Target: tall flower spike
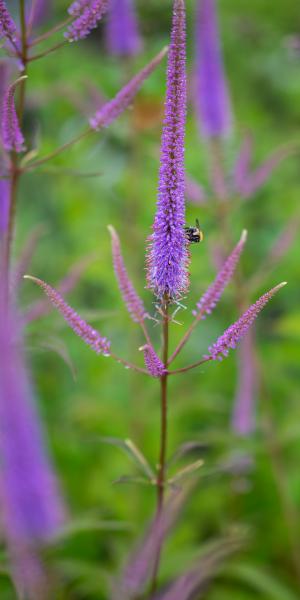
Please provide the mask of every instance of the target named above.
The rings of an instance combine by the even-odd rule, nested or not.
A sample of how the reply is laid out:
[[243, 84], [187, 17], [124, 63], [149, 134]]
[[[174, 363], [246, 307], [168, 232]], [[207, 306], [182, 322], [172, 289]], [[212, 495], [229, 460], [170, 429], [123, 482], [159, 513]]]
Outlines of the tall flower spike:
[[16, 40], [16, 35], [17, 29], [15, 24], [8, 10], [7, 9], [5, 0], [0, 0], [0, 38], [4, 37], [13, 42]]
[[[45, 542], [58, 533], [64, 519], [64, 511], [55, 476], [45, 449], [41, 426], [34, 402], [32, 390], [24, 361], [24, 354], [16, 314], [7, 309], [1, 285], [0, 312], [1, 316], [0, 323], [0, 443], [1, 460], [0, 475], [0, 492], [2, 515], [2, 524], [12, 560], [18, 587], [24, 588], [21, 597], [45, 597], [31, 595], [29, 590], [38, 585], [42, 576], [38, 553], [38, 545]], [[32, 554], [33, 548], [37, 555]]]
[[121, 56], [131, 56], [139, 53], [142, 45], [138, 30], [138, 26], [134, 4], [134, 0], [110, 0], [109, 10], [106, 28], [106, 42], [108, 50], [112, 55]]
[[204, 358], [206, 358], [215, 360], [216, 359], [222, 360], [222, 357], [228, 355], [230, 349], [234, 349], [239, 341], [245, 336], [254, 321], [260, 312], [271, 298], [287, 283], [283, 282], [278, 285], [267, 292], [258, 299], [255, 304], [251, 305], [245, 313], [220, 336], [216, 342], [209, 347], [209, 355]]
[[121, 89], [113, 99], [103, 105], [99, 111], [89, 120], [91, 128], [97, 130], [103, 127], [106, 127], [112, 123], [131, 103], [143, 83], [153, 71], [165, 56], [169, 48], [165, 47], [162, 51], [155, 56], [151, 62], [150, 62]]
[[52, 287], [40, 279], [28, 275], [24, 275], [24, 279], [30, 279], [40, 286], [46, 294], [55, 308], [59, 311], [65, 320], [77, 335], [82, 338], [84, 342], [88, 345], [97, 353], [108, 357], [110, 353], [110, 342], [78, 315], [64, 300], [60, 294]]
[[156, 378], [160, 377], [166, 373], [166, 369], [164, 365], [153, 349], [150, 345], [147, 344], [140, 348], [140, 351], [143, 351], [144, 355], [145, 364], [151, 376]]
[[142, 301], [138, 295], [128, 275], [124, 262], [121, 250], [120, 241], [115, 229], [110, 225], [108, 228], [111, 235], [112, 245], [113, 264], [118, 283], [123, 299], [134, 322], [142, 322], [147, 316], [146, 310]]
[[174, 0], [173, 19], [170, 48], [168, 58], [166, 103], [161, 145], [161, 155], [157, 209], [148, 251], [147, 270], [148, 287], [153, 289], [159, 298], [166, 296], [172, 299], [176, 299], [187, 290], [189, 281], [188, 272], [188, 254], [187, 243], [184, 229], [185, 217], [185, 205], [184, 198], [185, 184], [184, 161], [184, 145], [186, 110], [185, 36], [185, 9], [184, 0]]
[[65, 33], [65, 37], [71, 42], [77, 41], [88, 36], [92, 29], [96, 28], [99, 22], [108, 9], [109, 0], [90, 0], [88, 3], [81, 0], [72, 4], [69, 9], [69, 14], [75, 14], [76, 18], [75, 19], [68, 28], [67, 32]]
[[201, 298], [197, 304], [197, 310], [193, 311], [194, 316], [204, 319], [206, 315], [211, 313], [219, 301], [225, 288], [230, 281], [237, 265], [245, 244], [247, 237], [247, 231], [243, 230], [240, 240], [224, 264], [213, 283]]
[[198, 0], [196, 20], [196, 60], [195, 83], [195, 105], [201, 131], [202, 135], [208, 138], [213, 137], [222, 137], [229, 133], [231, 126], [231, 112], [229, 96], [224, 70], [220, 44], [215, 3], [215, 0]]
[[19, 153], [25, 149], [24, 142], [24, 138], [20, 128], [15, 106], [14, 95], [17, 85], [24, 80], [28, 76], [23, 76], [18, 79], [11, 85], [9, 87], [4, 97], [2, 111], [2, 119], [1, 125], [3, 146], [6, 151], [12, 151]]

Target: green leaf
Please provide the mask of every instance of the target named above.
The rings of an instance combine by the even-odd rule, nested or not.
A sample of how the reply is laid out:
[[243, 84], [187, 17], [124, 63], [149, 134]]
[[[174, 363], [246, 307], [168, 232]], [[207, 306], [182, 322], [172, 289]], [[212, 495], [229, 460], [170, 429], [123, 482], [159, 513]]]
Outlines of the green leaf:
[[128, 438], [124, 440], [120, 438], [100, 436], [96, 438], [99, 442], [110, 444], [120, 448], [125, 451], [127, 455], [129, 455], [147, 477], [152, 484], [156, 480], [156, 476], [150, 465], [145, 457], [132, 440]]

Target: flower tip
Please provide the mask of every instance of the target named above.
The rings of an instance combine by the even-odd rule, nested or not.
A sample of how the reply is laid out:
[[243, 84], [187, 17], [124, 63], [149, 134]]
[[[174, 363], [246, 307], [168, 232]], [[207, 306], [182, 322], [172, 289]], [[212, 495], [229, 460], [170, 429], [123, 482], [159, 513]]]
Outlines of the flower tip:
[[109, 232], [112, 237], [117, 235], [115, 228], [113, 226], [109, 224], [107, 227], [107, 228]]
[[283, 281], [285, 282], [281, 282], [280, 285], [279, 283], [277, 287], [278, 289], [284, 287], [286, 285], [287, 285], [288, 282], [287, 281]]
[[247, 229], [243, 229], [240, 240], [240, 242], [244, 244], [246, 241], [248, 236], [248, 232]]
[[24, 276], [23, 274], [23, 279], [28, 279], [36, 282], [40, 281], [39, 279], [33, 276], [26, 274]]

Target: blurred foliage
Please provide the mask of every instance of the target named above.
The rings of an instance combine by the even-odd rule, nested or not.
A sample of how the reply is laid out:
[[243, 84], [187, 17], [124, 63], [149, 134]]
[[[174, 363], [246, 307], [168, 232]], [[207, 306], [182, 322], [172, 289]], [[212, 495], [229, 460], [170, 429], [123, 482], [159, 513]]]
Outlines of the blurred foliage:
[[[299, 237], [279, 264], [263, 278], [259, 289], [251, 289], [251, 299], [283, 279], [289, 282], [259, 318], [257, 325], [257, 352], [262, 379], [257, 405], [257, 430], [250, 440], [236, 440], [231, 431], [231, 416], [236, 384], [236, 353], [219, 364], [210, 364], [170, 380], [169, 453], [188, 440], [200, 441], [204, 449], [192, 454], [192, 461], [203, 456], [207, 472], [231, 456], [243, 452], [252, 457], [253, 467], [247, 475], [197, 473], [193, 490], [181, 520], [166, 547], [161, 574], [165, 580], [195, 557], [202, 545], [234, 528], [248, 526], [251, 541], [220, 573], [201, 597], [207, 600], [295, 600], [300, 594], [300, 532], [299, 523], [300, 485], [299, 462], [300, 445], [299, 364], [300, 359], [299, 264]], [[118, 448], [98, 442], [96, 436], [131, 437], [154, 467], [157, 460], [159, 432], [159, 384], [121, 367], [108, 358], [97, 356], [70, 332], [57, 314], [52, 314], [29, 325], [27, 331], [28, 353], [44, 422], [74, 528], [53, 550], [58, 567], [67, 581], [65, 599], [107, 599], [110, 579], [120, 568], [130, 547], [154, 511], [156, 490], [150, 486], [113, 484], [123, 474], [137, 475], [137, 468]], [[96, 252], [96, 257], [69, 298], [71, 305], [89, 317], [122, 356], [142, 363], [138, 348], [143, 340], [122, 304], [112, 268], [108, 224], [112, 223], [120, 234], [127, 266], [150, 311], [154, 311], [152, 296], [145, 288], [144, 253], [155, 209], [166, 64], [161, 65], [145, 83], [132, 108], [109, 128], [90, 137], [23, 179], [19, 198], [16, 252], [17, 256], [33, 228], [42, 223], [44, 229], [29, 271], [55, 285], [80, 257]], [[224, 148], [226, 167], [230, 173], [244, 133], [249, 129], [255, 137], [255, 162], [259, 163], [275, 147], [300, 140], [300, 53], [291, 42], [299, 40], [299, 4], [293, 0], [219, 0], [223, 45], [235, 116], [235, 129]], [[30, 65], [25, 129], [41, 156], [80, 133], [85, 126], [95, 92], [110, 98], [128, 77], [151, 58], [168, 40], [172, 1], [137, 1], [144, 41], [144, 53], [130, 62], [115, 60], [105, 53], [102, 26], [82, 43], [72, 44]], [[230, 216], [230, 231], [234, 242], [246, 226], [250, 237], [242, 260], [241, 275], [244, 281], [256, 273], [272, 243], [289, 218], [297, 212], [300, 193], [299, 153], [284, 161], [264, 186]], [[192, 248], [191, 291], [185, 302], [187, 309], [176, 316], [183, 325], [173, 325], [171, 339], [172, 348], [191, 319], [191, 309], [215, 274], [210, 252], [224, 235], [212, 206], [187, 206], [187, 221], [193, 223], [198, 216], [205, 232], [205, 243]], [[177, 368], [197, 360], [221, 331], [237, 317], [233, 286], [229, 287], [215, 313], [199, 326], [176, 363]], [[187, 172], [208, 188], [209, 157], [207, 147], [201, 139], [190, 102], [186, 142]], [[194, 0], [188, 0], [188, 69], [192, 77]], [[76, 373], [76, 378], [58, 354], [45, 347], [57, 338], [65, 344]], [[63, 18], [68, 3], [57, 0], [50, 19], [40, 27], [42, 32]], [[40, 290], [26, 282], [22, 289], [22, 306], [40, 297]], [[1, 576], [1, 600], [14, 598], [5, 573]], [[151, 329], [159, 349], [159, 326]], [[76, 529], [83, 518], [91, 525]], [[92, 177], [82, 177], [83, 173], [97, 173]]]

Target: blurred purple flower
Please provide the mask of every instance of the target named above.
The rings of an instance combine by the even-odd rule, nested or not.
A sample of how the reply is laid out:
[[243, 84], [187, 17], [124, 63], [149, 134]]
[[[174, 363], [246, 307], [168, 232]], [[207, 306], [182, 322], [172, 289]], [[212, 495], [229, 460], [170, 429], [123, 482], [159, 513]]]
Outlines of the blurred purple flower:
[[121, 56], [131, 56], [139, 53], [142, 47], [141, 40], [138, 29], [138, 25], [134, 5], [134, 0], [110, 0], [108, 16], [106, 27], [106, 42], [108, 50], [112, 55]]
[[137, 293], [128, 275], [124, 262], [121, 250], [120, 241], [115, 229], [111, 226], [109, 226], [112, 242], [112, 249], [114, 269], [122, 296], [129, 313], [134, 321], [139, 323], [143, 322], [147, 315], [144, 305]]
[[23, 357], [24, 353], [20, 336], [17, 316], [7, 309], [2, 285], [0, 303], [0, 352], [1, 356], [0, 367], [0, 446], [1, 458], [0, 481], [0, 494], [3, 513], [3, 523], [5, 533], [14, 564], [16, 578], [19, 587], [26, 588], [26, 597], [32, 597], [27, 589], [36, 583], [33, 579], [40, 576], [40, 566], [32, 554], [33, 547], [38, 552], [38, 544], [46, 542], [58, 532], [64, 520], [64, 512], [55, 477], [45, 450], [41, 426], [33, 400], [33, 394]]
[[53, 6], [53, 0], [32, 0], [30, 8], [28, 12], [28, 22], [29, 28], [37, 27], [48, 19], [50, 15], [51, 10]]
[[81, 0], [82, 1], [77, 1], [70, 6], [68, 12], [76, 17], [75, 19], [68, 28], [67, 32], [65, 33], [65, 37], [71, 42], [77, 41], [88, 36], [92, 29], [96, 28], [99, 22], [107, 11], [109, 2], [109, 0], [90, 0], [86, 2]]
[[158, 378], [166, 373], [166, 369], [164, 365], [152, 347], [148, 343], [140, 348], [140, 351], [143, 351], [144, 355], [145, 364], [149, 373], [153, 377]]
[[9, 216], [9, 205], [10, 185], [8, 180], [4, 179], [0, 179], [0, 240], [2, 235], [6, 232], [8, 226]]
[[7, 9], [5, 0], [0, 0], [0, 38], [4, 37], [10, 41], [14, 42], [16, 39], [17, 28], [8, 10]]
[[205, 191], [203, 187], [199, 183], [189, 176], [186, 175], [185, 180], [185, 191], [188, 202], [189, 200], [193, 204], [197, 205], [201, 205], [205, 204], [207, 200], [207, 196]]
[[257, 389], [257, 374], [255, 358], [253, 329], [250, 329], [246, 336], [241, 341], [239, 353], [238, 385], [235, 400], [232, 422], [233, 429], [236, 434], [242, 436], [248, 436], [254, 429], [254, 414]]
[[212, 284], [201, 298], [197, 304], [197, 310], [193, 311], [193, 314], [199, 318], [204, 319], [206, 314], [210, 314], [219, 301], [225, 288], [230, 281], [233, 275], [246, 241], [247, 237], [247, 231], [243, 230], [241, 237], [239, 241], [217, 275], [217, 276]]
[[214, 546], [206, 551], [195, 566], [181, 575], [167, 587], [166, 591], [161, 592], [156, 595], [151, 597], [151, 600], [192, 600], [192, 598], [200, 598], [200, 593], [207, 589], [207, 585], [220, 568], [226, 559], [239, 550], [242, 545], [242, 539], [228, 538], [215, 543]]
[[293, 243], [299, 231], [300, 223], [300, 214], [295, 214], [288, 220], [285, 226], [280, 233], [272, 246], [268, 255], [266, 261], [272, 266], [278, 263], [283, 257], [287, 252]]
[[130, 600], [142, 596], [152, 572], [157, 558], [157, 554], [160, 550], [165, 539], [170, 533], [181, 510], [186, 497], [186, 492], [176, 490], [169, 496], [163, 509], [151, 522], [145, 534], [138, 544], [136, 549], [132, 553], [128, 561], [118, 582], [115, 583], [113, 591], [113, 600]]
[[188, 265], [189, 256], [184, 228], [185, 218], [185, 198], [184, 144], [186, 112], [186, 79], [185, 62], [186, 58], [185, 39], [185, 5], [183, 0], [174, 0], [171, 40], [168, 58], [167, 79], [167, 88], [164, 121], [161, 144], [161, 155], [157, 209], [148, 251], [147, 272], [148, 287], [152, 289], [160, 299], [166, 296], [171, 299], [176, 299], [187, 290], [189, 282]]
[[240, 193], [243, 188], [244, 183], [247, 178], [250, 171], [253, 148], [253, 139], [251, 135], [247, 134], [244, 138], [234, 166], [233, 180], [234, 190]]
[[260, 297], [254, 304], [250, 306], [246, 312], [219, 337], [216, 342], [209, 347], [209, 354], [204, 358], [222, 360], [222, 357], [228, 355], [230, 349], [236, 348], [237, 344], [247, 333], [250, 327], [260, 312], [268, 302], [282, 287], [286, 285], [286, 282], [282, 282]]
[[239, 155], [239, 157], [235, 167], [235, 174], [234, 178], [235, 186], [235, 190], [242, 198], [246, 199], [251, 198], [260, 187], [265, 183], [272, 173], [284, 159], [291, 155], [296, 150], [293, 146], [277, 149], [256, 169], [252, 172], [250, 172], [250, 157], [252, 145], [250, 138], [245, 140]]
[[202, 135], [207, 138], [214, 137], [222, 137], [229, 133], [231, 128], [231, 111], [230, 102], [227, 84], [225, 76], [221, 51], [216, 12], [215, 0], [198, 0], [196, 20], [196, 61], [195, 84], [195, 105], [201, 131]]
[[21, 77], [8, 87], [7, 91], [4, 97], [2, 108], [1, 121], [2, 138], [3, 146], [6, 151], [11, 151], [19, 153], [25, 150], [24, 142], [24, 138], [20, 128], [15, 106], [14, 95], [17, 85], [24, 80], [25, 76]]
[[164, 48], [161, 52], [127, 83], [117, 94], [113, 99], [103, 105], [100, 109], [90, 120], [90, 126], [96, 130], [109, 125], [130, 105], [139, 89], [145, 80], [153, 71], [163, 58], [167, 52], [168, 48]]
[[110, 342], [81, 318], [64, 300], [60, 294], [52, 287], [43, 281], [35, 277], [25, 275], [23, 278], [30, 279], [40, 286], [46, 294], [55, 308], [59, 311], [65, 320], [77, 335], [98, 354], [102, 354], [105, 356], [109, 356], [110, 352]]

